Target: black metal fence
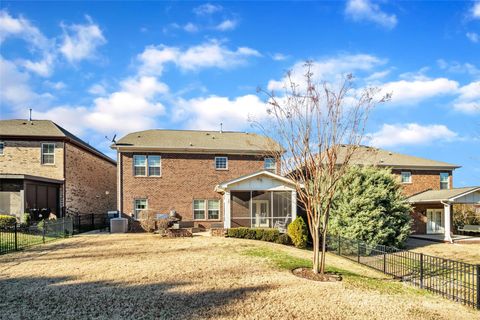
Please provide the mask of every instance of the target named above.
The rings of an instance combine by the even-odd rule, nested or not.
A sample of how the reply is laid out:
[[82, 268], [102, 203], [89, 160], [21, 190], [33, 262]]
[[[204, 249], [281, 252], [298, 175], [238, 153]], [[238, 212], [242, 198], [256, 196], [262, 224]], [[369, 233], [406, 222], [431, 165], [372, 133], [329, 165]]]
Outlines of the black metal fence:
[[399, 249], [380, 245], [373, 246], [361, 241], [336, 236], [328, 238], [327, 245], [328, 251], [351, 260], [375, 269], [418, 287], [428, 290], [447, 298], [475, 308], [480, 309], [480, 264], [476, 265]]
[[0, 228], [0, 254], [21, 250], [27, 247], [54, 240], [60, 238], [68, 237], [73, 235], [73, 219], [68, 217], [55, 220], [48, 220], [41, 223], [28, 226], [16, 223], [13, 225]]
[[78, 234], [84, 232], [101, 229], [108, 229], [110, 222], [110, 217], [106, 214], [99, 214], [92, 213], [88, 214], [74, 214], [70, 216], [73, 221], [73, 230], [74, 234]]

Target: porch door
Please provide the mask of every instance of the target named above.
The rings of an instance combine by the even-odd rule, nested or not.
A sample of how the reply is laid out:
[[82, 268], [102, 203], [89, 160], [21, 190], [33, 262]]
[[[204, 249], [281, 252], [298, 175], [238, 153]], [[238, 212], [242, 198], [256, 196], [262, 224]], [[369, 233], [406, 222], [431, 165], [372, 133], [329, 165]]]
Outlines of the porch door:
[[252, 203], [252, 225], [253, 227], [264, 228], [269, 227], [269, 222], [268, 218], [269, 214], [269, 201], [267, 200], [253, 200]]
[[443, 209], [427, 209], [427, 234], [440, 234], [444, 233], [444, 214]]

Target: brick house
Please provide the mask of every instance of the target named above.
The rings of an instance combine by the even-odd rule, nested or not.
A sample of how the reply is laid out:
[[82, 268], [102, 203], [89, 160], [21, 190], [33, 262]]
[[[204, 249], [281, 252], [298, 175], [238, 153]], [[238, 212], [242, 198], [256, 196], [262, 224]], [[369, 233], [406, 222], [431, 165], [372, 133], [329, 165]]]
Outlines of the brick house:
[[412, 230], [413, 234], [422, 235], [433, 235], [443, 236], [444, 240], [450, 242], [453, 233], [452, 226], [453, 222], [452, 209], [455, 204], [480, 205], [480, 187], [453, 188], [453, 171], [461, 166], [444, 162], [397, 153], [377, 148], [362, 146], [355, 153], [351, 161], [351, 165], [368, 165], [391, 168], [393, 174], [397, 176], [403, 187], [403, 191], [413, 208], [412, 215], [413, 221]]
[[34, 216], [43, 210], [51, 213], [58, 217], [63, 216], [66, 212], [82, 214], [93, 213], [105, 213], [116, 208], [116, 162], [96, 149], [53, 122], [46, 120], [0, 120], [0, 213], [13, 214], [20, 219], [24, 212], [31, 212]]
[[241, 226], [256, 227], [272, 227], [278, 222], [287, 222], [296, 216], [296, 192], [292, 182], [279, 174], [281, 170], [279, 162], [267, 155], [274, 149], [279, 151], [280, 145], [267, 137], [252, 133], [211, 131], [148, 130], [131, 133], [120, 139], [111, 147], [117, 151], [118, 173], [118, 184], [117, 199], [119, 211], [135, 220], [152, 219], [158, 214], [165, 214], [174, 211], [182, 217], [182, 223], [187, 223], [201, 229], [216, 227], [228, 228]]

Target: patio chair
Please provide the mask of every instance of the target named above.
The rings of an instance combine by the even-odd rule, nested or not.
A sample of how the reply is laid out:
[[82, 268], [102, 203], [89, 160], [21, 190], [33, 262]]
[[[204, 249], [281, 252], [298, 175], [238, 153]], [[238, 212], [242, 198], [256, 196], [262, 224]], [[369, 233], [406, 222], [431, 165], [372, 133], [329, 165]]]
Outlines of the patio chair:
[[278, 229], [280, 233], [285, 233], [287, 232], [287, 228], [288, 220], [290, 219], [290, 215], [287, 215], [284, 221], [276, 221], [274, 225], [274, 228]]

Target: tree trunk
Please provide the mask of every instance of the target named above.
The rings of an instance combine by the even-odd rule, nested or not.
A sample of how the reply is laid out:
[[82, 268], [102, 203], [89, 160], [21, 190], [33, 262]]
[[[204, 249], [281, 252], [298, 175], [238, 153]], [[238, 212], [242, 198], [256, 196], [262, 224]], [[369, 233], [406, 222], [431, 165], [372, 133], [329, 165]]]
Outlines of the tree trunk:
[[320, 258], [319, 254], [320, 252], [320, 241], [319, 228], [318, 226], [314, 226], [314, 232], [312, 233], [313, 247], [313, 273], [318, 274], [320, 269], [320, 263], [321, 265]]
[[322, 232], [322, 248], [320, 266], [320, 273], [323, 274], [325, 273], [325, 263], [326, 247], [327, 229], [328, 228], [324, 228], [324, 229]]

